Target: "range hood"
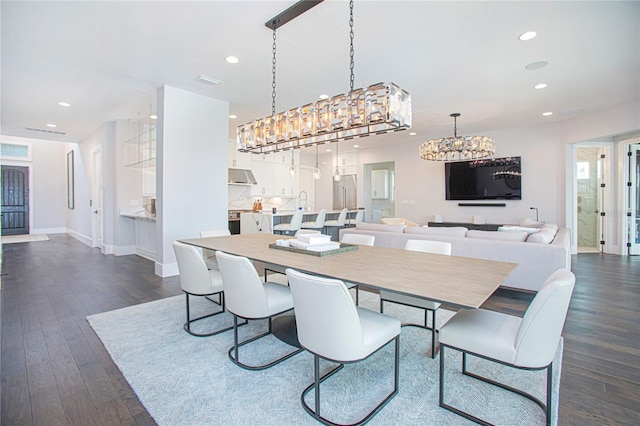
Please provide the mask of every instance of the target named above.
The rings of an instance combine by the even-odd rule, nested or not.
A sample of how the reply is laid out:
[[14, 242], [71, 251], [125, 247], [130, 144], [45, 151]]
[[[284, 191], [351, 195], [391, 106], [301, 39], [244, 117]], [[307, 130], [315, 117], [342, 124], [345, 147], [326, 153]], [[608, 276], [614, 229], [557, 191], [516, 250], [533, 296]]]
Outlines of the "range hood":
[[253, 185], [258, 184], [251, 170], [245, 169], [240, 169], [228, 168], [228, 184], [243, 185]]

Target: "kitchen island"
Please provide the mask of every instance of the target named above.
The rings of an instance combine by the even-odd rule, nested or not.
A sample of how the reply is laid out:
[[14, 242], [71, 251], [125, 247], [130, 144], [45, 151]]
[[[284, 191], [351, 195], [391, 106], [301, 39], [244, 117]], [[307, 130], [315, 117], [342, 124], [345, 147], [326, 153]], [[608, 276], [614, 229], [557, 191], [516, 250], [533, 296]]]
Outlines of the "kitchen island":
[[[272, 210], [261, 210], [263, 211], [240, 213], [240, 234], [262, 233], [272, 234], [274, 225], [290, 222], [291, 218], [294, 214], [294, 210], [283, 210], [273, 213]], [[305, 211], [303, 218], [303, 222], [308, 221], [315, 221], [318, 211]], [[334, 220], [338, 218], [340, 210], [327, 210], [326, 220]], [[355, 217], [357, 211], [354, 210], [347, 213], [347, 223]], [[332, 236], [335, 241], [338, 237], [336, 229]]]

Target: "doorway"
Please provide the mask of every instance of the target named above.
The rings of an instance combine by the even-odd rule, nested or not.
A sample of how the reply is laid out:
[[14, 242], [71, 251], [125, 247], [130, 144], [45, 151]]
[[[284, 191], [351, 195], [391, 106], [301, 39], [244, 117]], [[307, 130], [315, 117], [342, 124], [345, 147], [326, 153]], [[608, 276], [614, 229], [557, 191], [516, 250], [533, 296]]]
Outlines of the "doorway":
[[105, 248], [103, 242], [102, 204], [103, 196], [102, 156], [101, 146], [99, 146], [92, 151], [92, 198], [91, 202], [92, 214], [92, 247], [99, 247], [102, 253], [105, 254]]
[[364, 193], [365, 209], [367, 213], [367, 221], [373, 223], [379, 223], [383, 217], [395, 217], [395, 162], [370, 163], [364, 165]]
[[628, 184], [627, 205], [627, 216], [628, 222], [627, 226], [628, 232], [627, 240], [628, 252], [629, 255], [640, 255], [640, 144], [631, 144], [628, 148], [629, 167], [627, 180]]
[[8, 166], [2, 165], [2, 202], [1, 209], [2, 215], [1, 223], [1, 228], [2, 235], [12, 235], [29, 234], [29, 168], [20, 166]]
[[592, 147], [578, 147], [577, 152], [576, 170], [577, 188], [577, 216], [578, 220], [577, 225], [578, 253], [601, 252], [601, 247], [600, 241], [603, 239], [600, 213], [601, 211], [601, 190], [600, 186], [602, 174], [602, 162], [601, 155], [603, 155], [601, 147], [594, 146]]

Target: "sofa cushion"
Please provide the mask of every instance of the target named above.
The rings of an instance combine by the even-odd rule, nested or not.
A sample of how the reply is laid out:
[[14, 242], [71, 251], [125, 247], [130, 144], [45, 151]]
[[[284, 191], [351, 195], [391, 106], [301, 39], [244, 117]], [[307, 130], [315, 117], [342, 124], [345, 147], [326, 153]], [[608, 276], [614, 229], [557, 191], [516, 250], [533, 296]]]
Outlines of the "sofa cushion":
[[469, 230], [466, 234], [466, 238], [474, 238], [487, 239], [509, 241], [516, 241], [523, 242], [527, 239], [528, 233], [523, 231], [517, 232], [511, 232], [489, 231], [473, 230]]
[[387, 232], [402, 233], [406, 227], [405, 223], [392, 225], [372, 223], [362, 222], [356, 223], [356, 229], [371, 231], [380, 231]]
[[398, 224], [404, 224], [408, 227], [414, 227], [419, 226], [414, 222], [405, 218], [399, 217], [390, 217], [388, 218], [382, 218], [381, 221], [382, 224], [389, 224], [393, 225]]
[[468, 229], [464, 227], [409, 227], [404, 230], [405, 234], [435, 235], [441, 235], [459, 237], [465, 237], [466, 233]]
[[539, 232], [530, 235], [527, 239], [527, 243], [549, 244], [552, 242], [557, 232], [557, 229], [554, 230], [554, 227], [548, 227], [546, 228], [542, 227]]
[[557, 224], [553, 223], [549, 223], [542, 225], [543, 226], [539, 229], [551, 229], [555, 236], [559, 228]]

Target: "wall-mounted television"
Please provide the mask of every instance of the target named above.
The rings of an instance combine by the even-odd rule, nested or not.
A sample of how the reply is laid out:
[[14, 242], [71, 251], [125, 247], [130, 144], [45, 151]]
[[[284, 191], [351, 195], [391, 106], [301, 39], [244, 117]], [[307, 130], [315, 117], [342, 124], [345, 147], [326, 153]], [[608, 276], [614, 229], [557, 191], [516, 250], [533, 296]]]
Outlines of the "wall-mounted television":
[[497, 158], [445, 163], [446, 200], [487, 200], [498, 199], [521, 200], [521, 157], [513, 157]]

